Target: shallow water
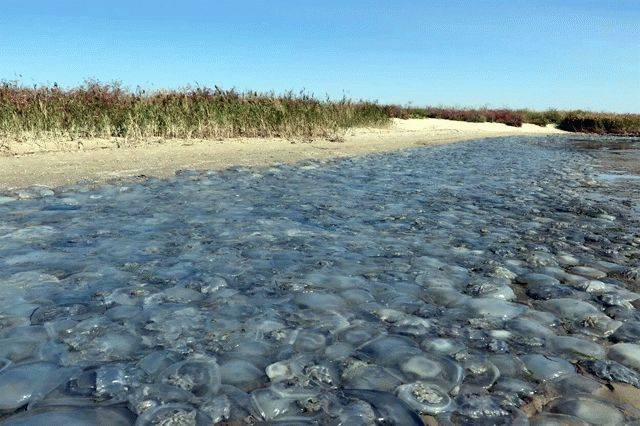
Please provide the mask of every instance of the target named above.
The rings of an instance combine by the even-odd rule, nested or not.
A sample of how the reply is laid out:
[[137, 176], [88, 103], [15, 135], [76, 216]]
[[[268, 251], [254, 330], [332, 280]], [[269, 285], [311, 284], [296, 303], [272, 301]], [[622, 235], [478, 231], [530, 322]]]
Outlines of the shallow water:
[[620, 172], [614, 171], [611, 173], [602, 173], [598, 174], [596, 178], [601, 180], [614, 181], [621, 181], [636, 180], [640, 179], [640, 176], [630, 173]]
[[593, 156], [565, 148], [566, 140], [502, 138], [332, 161], [207, 173], [183, 172], [171, 179], [56, 189], [34, 188], [0, 196], [0, 405], [5, 424], [44, 424], [53, 420], [75, 424], [187, 424], [281, 422], [289, 424], [369, 424], [382, 420], [397, 424], [421, 424], [421, 415], [456, 424], [628, 423], [637, 419], [637, 410], [605, 399], [605, 382], [640, 387], [640, 322], [639, 215], [632, 209], [640, 182], [597, 179]]

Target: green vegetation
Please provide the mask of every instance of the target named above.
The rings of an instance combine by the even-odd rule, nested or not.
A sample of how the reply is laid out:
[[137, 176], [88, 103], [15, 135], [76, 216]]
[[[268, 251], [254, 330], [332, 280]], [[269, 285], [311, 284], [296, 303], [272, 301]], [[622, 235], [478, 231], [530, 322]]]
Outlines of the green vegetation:
[[345, 99], [340, 101], [320, 100], [305, 94], [241, 93], [231, 90], [200, 88], [147, 93], [141, 90], [131, 91], [116, 83], [106, 84], [89, 81], [80, 87], [64, 90], [55, 85], [29, 88], [13, 82], [0, 83], [0, 137], [19, 139], [49, 136], [60, 137], [113, 137], [136, 138], [140, 137], [219, 138], [240, 136], [251, 137], [302, 137], [329, 136], [342, 129], [363, 126], [377, 126], [387, 124], [390, 118], [437, 118], [475, 122], [496, 122], [518, 127], [525, 123], [541, 125], [553, 124], [562, 129], [575, 132], [624, 135], [640, 135], [640, 114], [623, 114], [549, 110], [543, 111], [496, 109], [422, 108], [385, 105], [363, 101], [355, 102]]
[[630, 136], [640, 136], [640, 114], [627, 114], [583, 111], [579, 110], [573, 111], [564, 111], [550, 110], [541, 112], [526, 110], [517, 111], [522, 114], [524, 122], [541, 125], [554, 124], [559, 128], [567, 131], [576, 132]]
[[640, 114], [625, 114], [582, 111], [561, 111], [552, 109], [545, 111], [494, 109], [486, 109], [433, 108], [433, 107], [422, 108], [390, 106], [386, 108], [390, 116], [400, 118], [440, 118], [460, 121], [479, 122], [492, 122], [503, 123], [507, 125], [519, 127], [524, 123], [529, 123], [544, 126], [552, 124], [563, 130], [576, 132], [630, 136], [640, 136]]
[[405, 108], [397, 106], [391, 106], [387, 108], [391, 117], [402, 118], [434, 118], [472, 122], [494, 122], [506, 124], [511, 126], [520, 127], [523, 122], [523, 116], [516, 111], [504, 109], [467, 109], [435, 107], [417, 108]]
[[640, 114], [624, 114], [602, 113], [593, 113], [581, 111], [570, 112], [565, 114], [558, 124], [558, 127], [564, 130], [575, 132], [579, 132], [603, 134], [610, 134], [632, 136], [640, 136]]
[[50, 136], [91, 137], [145, 137], [216, 138], [240, 136], [251, 137], [302, 137], [325, 136], [343, 128], [387, 124], [388, 118], [386, 108], [371, 102], [353, 102], [345, 99], [337, 102], [321, 101], [305, 94], [295, 95], [291, 93], [281, 95], [202, 88], [146, 93], [142, 91], [133, 92], [123, 88], [118, 84], [102, 84], [95, 82], [88, 82], [80, 87], [62, 91], [58, 86], [26, 88], [13, 83], [0, 83], [0, 137], [18, 138]]

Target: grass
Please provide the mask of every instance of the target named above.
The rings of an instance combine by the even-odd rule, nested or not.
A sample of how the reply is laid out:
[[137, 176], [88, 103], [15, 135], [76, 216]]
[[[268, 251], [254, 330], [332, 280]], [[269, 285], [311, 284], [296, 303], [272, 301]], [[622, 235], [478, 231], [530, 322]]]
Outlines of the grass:
[[544, 111], [497, 109], [469, 109], [434, 107], [421, 108], [379, 104], [375, 102], [343, 100], [338, 101], [320, 100], [306, 94], [274, 94], [203, 88], [150, 92], [128, 90], [117, 83], [105, 84], [89, 80], [82, 86], [64, 90], [57, 86], [25, 87], [13, 82], [0, 82], [0, 138], [21, 139], [39, 138], [48, 136], [77, 138], [108, 137], [138, 138], [145, 137], [180, 138], [271, 137], [306, 137], [329, 136], [345, 128], [386, 125], [390, 118], [436, 118], [474, 122], [494, 122], [519, 127], [525, 122], [540, 125], [554, 124], [565, 131], [640, 136], [640, 114], [624, 114], [552, 110]]
[[433, 107], [419, 108], [405, 108], [397, 106], [390, 106], [388, 109], [390, 116], [398, 118], [434, 118], [472, 122], [492, 122], [503, 123], [511, 126], [520, 127], [523, 122], [523, 116], [516, 111], [504, 109], [479, 109], [437, 108]]
[[640, 136], [640, 114], [624, 114], [602, 113], [593, 113], [582, 111], [568, 112], [558, 124], [558, 127], [564, 130], [575, 132], [579, 132], [603, 134], [610, 134], [630, 136]]
[[629, 136], [640, 136], [640, 114], [627, 114], [581, 111], [563, 111], [552, 109], [545, 111], [536, 111], [524, 109], [515, 110], [503, 109], [483, 109], [437, 108], [430, 107], [422, 108], [414, 108], [395, 106], [388, 106], [387, 109], [390, 116], [400, 118], [437, 118], [461, 121], [476, 122], [495, 122], [518, 127], [525, 123], [529, 123], [544, 126], [552, 123], [564, 131]]
[[577, 132], [601, 134], [607, 134], [627, 136], [640, 136], [640, 114], [628, 114], [584, 111], [580, 110], [568, 111], [549, 110], [541, 112], [526, 110], [521, 110], [522, 115], [525, 122], [541, 125], [554, 124], [560, 129], [572, 132]]
[[117, 83], [105, 84], [89, 81], [80, 87], [64, 90], [56, 86], [26, 88], [14, 83], [0, 83], [0, 137], [17, 138], [50, 136], [87, 137], [121, 137], [130, 138], [147, 137], [212, 138], [235, 137], [305, 137], [326, 136], [345, 128], [386, 124], [389, 120], [386, 108], [372, 102], [355, 102], [345, 99], [335, 102], [318, 100], [303, 93], [298, 95], [291, 93], [280, 95], [249, 92], [241, 93], [231, 90], [200, 88], [147, 93], [140, 91], [133, 92], [123, 88]]

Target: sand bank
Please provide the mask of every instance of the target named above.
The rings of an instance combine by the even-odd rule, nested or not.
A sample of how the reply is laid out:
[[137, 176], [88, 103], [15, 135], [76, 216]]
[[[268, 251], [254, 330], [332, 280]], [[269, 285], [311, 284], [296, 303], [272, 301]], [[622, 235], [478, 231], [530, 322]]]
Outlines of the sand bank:
[[291, 163], [303, 160], [348, 156], [488, 137], [515, 135], [539, 135], [565, 133], [552, 127], [541, 127], [525, 123], [520, 129], [496, 123], [473, 123], [434, 119], [396, 120], [387, 128], [367, 128], [350, 130], [332, 140], [314, 140], [256, 139], [242, 138], [217, 141], [190, 139], [128, 141], [119, 139], [61, 140], [43, 140], [31, 142], [0, 141], [2, 147], [0, 161], [0, 189], [5, 190], [34, 185], [44, 185], [52, 187], [74, 183], [80, 180], [105, 181], [115, 178], [143, 176], [166, 177], [181, 169], [221, 169], [236, 165], [248, 166], [265, 165], [281, 162]]

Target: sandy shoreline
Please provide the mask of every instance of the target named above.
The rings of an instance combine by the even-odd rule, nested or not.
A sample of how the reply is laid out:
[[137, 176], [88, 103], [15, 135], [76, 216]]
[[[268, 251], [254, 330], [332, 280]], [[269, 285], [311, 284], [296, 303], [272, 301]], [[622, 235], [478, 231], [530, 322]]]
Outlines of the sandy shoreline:
[[390, 128], [376, 129], [356, 129], [346, 132], [339, 141], [319, 140], [311, 141], [275, 139], [232, 139], [219, 141], [203, 140], [162, 140], [136, 142], [135, 147], [123, 140], [45, 141], [35, 143], [7, 142], [3, 144], [5, 156], [0, 157], [0, 190], [9, 190], [34, 185], [42, 185], [53, 187], [70, 184], [83, 180], [102, 182], [117, 178], [141, 176], [167, 177], [182, 169], [223, 169], [234, 165], [257, 166], [278, 163], [292, 163], [304, 160], [349, 156], [489, 137], [516, 135], [540, 135], [566, 133], [551, 127], [541, 127], [525, 123], [520, 129], [496, 123], [473, 123], [434, 119], [394, 120]]

